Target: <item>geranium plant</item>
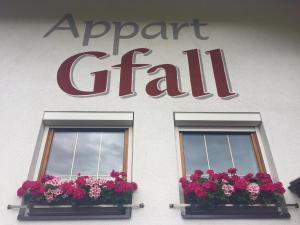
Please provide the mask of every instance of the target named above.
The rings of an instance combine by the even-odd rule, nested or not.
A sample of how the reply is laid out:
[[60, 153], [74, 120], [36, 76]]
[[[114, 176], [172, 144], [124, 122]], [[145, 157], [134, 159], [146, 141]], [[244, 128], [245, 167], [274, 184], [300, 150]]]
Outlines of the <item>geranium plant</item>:
[[64, 180], [54, 176], [46, 175], [39, 180], [35, 181], [26, 180], [17, 191], [17, 195], [24, 198], [27, 203], [32, 204], [69, 204], [76, 205], [85, 204], [89, 205], [106, 204], [126, 204], [131, 203], [132, 194], [137, 188], [137, 184], [133, 182], [126, 182], [127, 173], [112, 171], [110, 176], [114, 179], [109, 180], [98, 178], [99, 179], [89, 176], [82, 176], [78, 175], [76, 180]]
[[208, 170], [205, 176], [201, 170], [197, 170], [190, 176], [189, 180], [184, 177], [180, 178], [180, 182], [184, 192], [186, 203], [196, 204], [202, 207], [215, 207], [219, 205], [230, 204], [248, 205], [255, 204], [276, 204], [280, 202], [281, 196], [285, 191], [285, 190], [281, 182], [273, 182], [270, 175], [266, 173], [259, 172], [254, 176], [251, 172], [244, 176], [237, 175], [237, 168], [230, 168], [227, 172], [217, 173], [212, 170]]

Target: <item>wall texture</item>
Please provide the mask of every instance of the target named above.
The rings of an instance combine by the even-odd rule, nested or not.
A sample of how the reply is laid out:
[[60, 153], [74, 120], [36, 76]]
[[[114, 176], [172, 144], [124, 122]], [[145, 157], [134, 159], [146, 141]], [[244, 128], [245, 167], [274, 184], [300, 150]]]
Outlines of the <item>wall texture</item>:
[[[0, 106], [0, 162], [2, 173], [2, 181], [0, 187], [0, 220], [3, 225], [21, 224], [16, 218], [18, 212], [6, 210], [6, 204], [19, 204], [20, 200], [16, 196], [16, 189], [27, 177], [41, 122], [43, 111], [134, 111], [133, 158], [133, 179], [139, 183], [139, 190], [134, 197], [136, 202], [144, 202], [147, 208], [134, 211], [130, 221], [72, 221], [72, 224], [149, 224], [153, 225], [206, 224], [260, 224], [260, 220], [206, 220], [186, 221], [181, 218], [179, 210], [168, 210], [168, 203], [179, 202], [177, 162], [173, 112], [260, 112], [279, 178], [287, 187], [291, 180], [299, 177], [300, 115], [300, 74], [300, 28], [299, 1], [216, 1], [153, 1], [149, 2], [135, 1], [48, 1], [43, 3], [36, 1], [4, 1], [0, 0]], [[91, 88], [91, 80], [87, 78], [88, 73], [108, 68], [111, 72], [110, 92], [106, 95], [82, 98], [70, 97], [57, 86], [56, 75], [59, 65], [70, 56], [83, 51], [104, 51], [112, 55], [113, 31], [100, 38], [91, 40], [88, 46], [82, 46], [85, 20], [128, 21], [135, 21], [141, 26], [155, 21], [180, 22], [190, 22], [194, 17], [209, 24], [203, 28], [203, 34], [209, 36], [208, 40], [198, 40], [191, 29], [187, 29], [177, 40], [164, 40], [160, 39], [146, 40], [139, 35], [131, 39], [120, 41], [119, 54], [100, 61], [89, 58], [80, 61], [74, 71], [79, 86], [83, 88]], [[145, 69], [137, 70], [135, 78], [135, 89], [138, 95], [128, 98], [118, 97], [119, 69], [111, 69], [112, 65], [119, 64], [122, 54], [137, 47], [145, 47], [153, 50], [149, 56], [137, 56], [137, 61], [154, 65], [169, 63], [177, 65], [180, 69], [182, 89], [191, 93], [188, 74], [188, 64], [182, 51], [195, 48], [201, 49], [205, 79], [208, 91], [214, 95], [204, 99], [195, 99], [190, 95], [179, 98], [164, 96], [160, 98], [152, 98], [146, 94], [145, 89], [147, 82], [162, 74], [148, 76]], [[217, 95], [210, 59], [203, 51], [218, 48], [223, 49], [233, 91], [240, 95], [229, 100], [220, 99]], [[69, 31], [56, 31], [44, 39], [43, 35], [66, 13], [73, 13], [81, 37], [74, 39]], [[300, 218], [299, 210], [290, 209], [291, 220], [264, 220], [264, 224], [299, 224]], [[299, 198], [287, 191], [285, 197], [289, 203], [299, 202]], [[28, 224], [53, 224], [53, 222], [28, 222]], [[59, 221], [54, 224], [69, 224], [70, 222]]]

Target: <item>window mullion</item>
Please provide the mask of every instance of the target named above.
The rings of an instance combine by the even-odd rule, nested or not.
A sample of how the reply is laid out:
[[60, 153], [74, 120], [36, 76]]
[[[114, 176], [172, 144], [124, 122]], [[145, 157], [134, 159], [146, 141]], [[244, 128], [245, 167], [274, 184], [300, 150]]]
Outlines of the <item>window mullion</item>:
[[203, 134], [205, 147], [207, 161], [208, 165], [208, 169], [211, 169], [210, 166], [209, 160], [208, 151], [206, 140], [205, 134], [204, 136]]
[[99, 174], [100, 166], [101, 153], [102, 145], [103, 134], [101, 131], [100, 136], [99, 151], [98, 158], [97, 173], [96, 177], [98, 178]]
[[73, 172], [74, 163], [75, 159], [76, 152], [78, 140], [78, 137], [79, 135], [77, 131], [76, 136], [75, 143], [74, 147], [73, 156], [71, 167], [70, 175], [70, 179], [71, 179]]
[[229, 135], [226, 135], [229, 148], [231, 158], [233, 167], [235, 167], [235, 165], [232, 152], [231, 146], [230, 142]]

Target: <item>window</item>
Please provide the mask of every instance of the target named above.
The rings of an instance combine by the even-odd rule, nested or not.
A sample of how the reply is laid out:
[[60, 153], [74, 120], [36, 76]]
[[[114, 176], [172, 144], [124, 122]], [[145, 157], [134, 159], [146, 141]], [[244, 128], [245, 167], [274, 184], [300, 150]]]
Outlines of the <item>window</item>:
[[[101, 178], [108, 179], [112, 170], [128, 172], [127, 180], [131, 182], [132, 144], [132, 138], [133, 116], [133, 112], [59, 112], [45, 112], [43, 118], [28, 177], [29, 180], [36, 180], [47, 174], [58, 176], [64, 179], [74, 179], [78, 174], [92, 176], [96, 178]], [[67, 203], [63, 207], [48, 204], [21, 208], [18, 217], [19, 220], [49, 220], [116, 219], [129, 219], [131, 216], [131, 207], [117, 207], [113, 206], [97, 207], [87, 205], [82, 207], [78, 207]]]
[[39, 173], [39, 178], [45, 174], [49, 174], [62, 177], [63, 178], [75, 178], [79, 172], [82, 175], [87, 175], [97, 177], [108, 177], [112, 170], [127, 172], [128, 133], [128, 129], [114, 128], [105, 129], [95, 128], [51, 128], [48, 132], [42, 163]]
[[180, 131], [180, 139], [182, 167], [182, 173], [184, 176], [192, 174], [197, 169], [205, 170], [212, 169], [219, 172], [225, 171], [229, 168], [236, 167], [239, 174], [244, 175], [250, 172], [254, 173], [266, 171], [258, 143], [256, 132], [219, 132], [215, 131], [211, 132], [203, 131]]
[[[237, 168], [238, 175], [242, 176], [251, 173], [255, 174], [258, 172], [276, 173], [275, 167], [272, 160], [272, 155], [269, 147], [266, 138], [260, 115], [259, 113], [200, 113], [176, 112], [174, 115], [174, 123], [176, 132], [177, 146], [177, 157], [180, 164], [178, 173], [182, 176], [189, 178], [194, 171], [199, 169], [205, 172], [209, 169], [219, 172], [226, 172], [229, 168], [233, 167]], [[229, 204], [222, 202], [215, 201], [209, 191], [207, 193], [201, 192], [201, 187], [195, 185], [199, 194], [198, 198], [194, 190], [189, 193], [189, 186], [184, 190], [180, 189], [180, 195], [181, 203], [185, 203], [181, 210], [182, 218], [191, 219], [224, 218], [290, 218], [283, 198], [275, 204], [263, 205], [258, 204], [252, 205], [242, 204], [241, 202], [229, 199]], [[202, 193], [206, 194], [203, 199], [200, 199]], [[184, 195], [183, 191], [188, 191]], [[205, 201], [210, 203], [205, 205]], [[199, 183], [206, 181], [200, 180]]]

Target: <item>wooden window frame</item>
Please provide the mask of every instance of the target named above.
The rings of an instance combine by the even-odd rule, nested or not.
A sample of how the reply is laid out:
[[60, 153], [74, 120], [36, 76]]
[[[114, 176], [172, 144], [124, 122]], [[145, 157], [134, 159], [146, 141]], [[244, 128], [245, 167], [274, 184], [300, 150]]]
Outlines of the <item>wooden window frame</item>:
[[[260, 146], [258, 141], [257, 134], [255, 131], [250, 131], [252, 132], [246, 132], [250, 134], [250, 136], [254, 153], [256, 160], [258, 166], [259, 172], [266, 172], [266, 169], [262, 154]], [[182, 176], [186, 177], [186, 166], [185, 155], [183, 138], [182, 131], [179, 131], [179, 141], [181, 164], [181, 168]], [[200, 133], [203, 132], [207, 132], [203, 130], [201, 131], [195, 131]], [[226, 131], [221, 131], [223, 134], [223, 132], [226, 133]]]
[[[40, 168], [38, 174], [38, 180], [42, 180], [40, 179], [45, 175], [47, 168], [48, 163], [50, 155], [51, 149], [52, 144], [55, 130], [55, 128], [49, 128], [48, 132], [44, 149], [42, 159], [40, 166]], [[123, 159], [123, 167], [122, 165], [123, 172], [128, 172], [128, 158], [129, 138], [129, 128], [124, 128], [124, 140]]]

